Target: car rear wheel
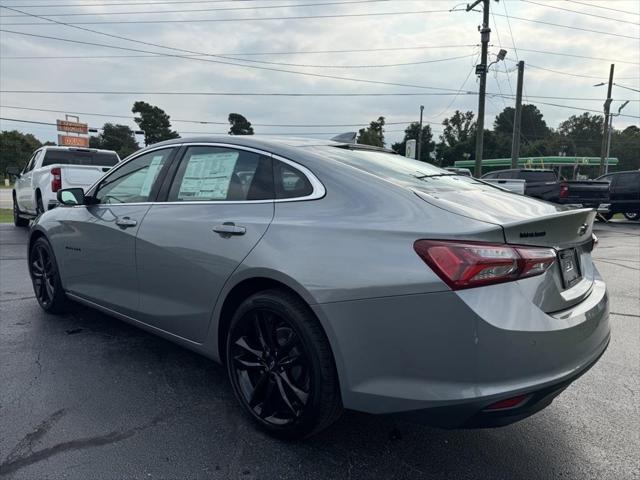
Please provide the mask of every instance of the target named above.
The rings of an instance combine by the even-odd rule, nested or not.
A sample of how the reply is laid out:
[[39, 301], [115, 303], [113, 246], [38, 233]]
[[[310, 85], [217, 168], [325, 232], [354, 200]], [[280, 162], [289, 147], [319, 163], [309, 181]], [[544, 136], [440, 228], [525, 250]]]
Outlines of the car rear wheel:
[[29, 224], [29, 220], [20, 216], [21, 213], [17, 204], [15, 197], [13, 199], [13, 215], [14, 225], [17, 227], [27, 227]]
[[639, 220], [637, 219], [640, 218], [640, 212], [625, 212], [624, 215], [626, 219], [631, 221], [635, 220]]
[[269, 433], [280, 438], [291, 439], [307, 437], [329, 426], [340, 416], [342, 410], [337, 373], [327, 338], [314, 315], [303, 301], [289, 292], [278, 290], [269, 290], [255, 294], [244, 301], [234, 314], [227, 337], [226, 348], [227, 369], [234, 391], [244, 410], [261, 427]]
[[55, 257], [52, 249], [49, 243], [44, 237], [40, 237], [33, 244], [29, 252], [29, 269], [36, 298], [41, 307], [46, 311], [50, 313], [61, 313], [65, 311], [68, 304], [67, 298], [63, 290]]

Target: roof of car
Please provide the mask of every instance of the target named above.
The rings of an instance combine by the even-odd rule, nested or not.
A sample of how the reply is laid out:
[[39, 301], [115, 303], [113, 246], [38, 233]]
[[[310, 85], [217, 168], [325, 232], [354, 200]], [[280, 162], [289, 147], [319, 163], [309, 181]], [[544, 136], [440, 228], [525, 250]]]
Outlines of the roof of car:
[[155, 147], [175, 144], [192, 143], [226, 143], [255, 148], [269, 150], [285, 147], [333, 146], [353, 149], [382, 151], [392, 153], [392, 151], [384, 148], [367, 145], [338, 142], [331, 140], [303, 137], [246, 135], [209, 135], [205, 136], [201, 136], [180, 138], [169, 140], [152, 145], [149, 147]]

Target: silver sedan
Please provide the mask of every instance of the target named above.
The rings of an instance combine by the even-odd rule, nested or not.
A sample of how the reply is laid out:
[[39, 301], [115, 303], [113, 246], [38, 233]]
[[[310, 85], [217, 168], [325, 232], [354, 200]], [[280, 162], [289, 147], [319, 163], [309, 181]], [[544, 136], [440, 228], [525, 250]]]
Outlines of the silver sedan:
[[393, 414], [450, 428], [505, 425], [536, 413], [597, 361], [609, 343], [608, 298], [605, 285], [592, 261], [594, 210], [571, 210], [505, 191], [485, 183], [379, 149], [329, 141], [226, 136], [180, 139], [153, 145], [129, 157], [86, 191], [71, 189], [58, 191], [60, 206], [41, 215], [33, 224], [29, 245], [29, 268], [38, 303], [48, 312], [59, 313], [78, 302], [100, 310], [223, 363], [243, 411], [270, 434], [298, 439], [316, 433], [336, 420], [344, 408], [379, 414]]

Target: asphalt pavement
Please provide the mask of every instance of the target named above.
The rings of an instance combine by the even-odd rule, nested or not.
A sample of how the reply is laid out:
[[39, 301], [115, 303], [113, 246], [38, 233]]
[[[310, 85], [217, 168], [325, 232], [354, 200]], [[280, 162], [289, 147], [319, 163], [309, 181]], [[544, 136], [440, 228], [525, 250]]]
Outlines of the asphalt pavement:
[[544, 411], [517, 424], [498, 429], [470, 430], [444, 430], [348, 411], [333, 427], [308, 441], [293, 443], [277, 441], [255, 430], [240, 412], [222, 368], [213, 362], [145, 332], [85, 307], [62, 317], [44, 314], [35, 301], [25, 265], [27, 230], [0, 224], [0, 477], [10, 479], [384, 479], [521, 479], [639, 479], [640, 475], [640, 224], [620, 221], [596, 225], [600, 243], [594, 253], [598, 267], [608, 282], [611, 298], [612, 343], [598, 364], [573, 384]]

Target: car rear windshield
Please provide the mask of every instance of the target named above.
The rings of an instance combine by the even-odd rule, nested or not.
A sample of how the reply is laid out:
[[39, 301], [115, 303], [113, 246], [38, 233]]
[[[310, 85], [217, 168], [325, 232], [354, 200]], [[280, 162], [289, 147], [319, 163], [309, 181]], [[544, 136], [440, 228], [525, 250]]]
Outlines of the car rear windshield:
[[112, 152], [104, 152], [73, 150], [47, 150], [41, 166], [49, 166], [54, 164], [75, 165], [104, 166], [113, 166], [117, 164], [119, 160], [118, 156]]
[[555, 173], [551, 171], [520, 171], [520, 178], [525, 180], [529, 182], [555, 182], [557, 179]]
[[428, 163], [419, 161], [395, 154], [377, 151], [355, 150], [330, 146], [310, 147], [326, 158], [332, 159], [402, 185], [408, 187], [414, 187], [421, 190], [435, 191], [454, 190], [472, 190], [488, 188], [494, 188], [467, 176], [456, 174]]

